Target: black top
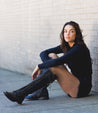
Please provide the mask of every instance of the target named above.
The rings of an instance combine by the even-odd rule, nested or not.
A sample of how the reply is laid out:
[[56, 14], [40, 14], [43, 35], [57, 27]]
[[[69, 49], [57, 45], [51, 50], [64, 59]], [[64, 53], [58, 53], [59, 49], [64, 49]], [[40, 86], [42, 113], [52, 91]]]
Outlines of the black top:
[[40, 56], [43, 62], [44, 63], [39, 64], [38, 66], [40, 69], [52, 67], [64, 64], [67, 64], [68, 66], [71, 70], [72, 74], [76, 76], [77, 77], [87, 76], [91, 76], [92, 72], [92, 65], [90, 55], [88, 48], [85, 47], [81, 45], [75, 44], [74, 43], [73, 47], [70, 48], [67, 53], [62, 56], [55, 59], [51, 59], [48, 55], [50, 53], [54, 53], [56, 54], [63, 53], [63, 52], [60, 45], [56, 47], [49, 49], [46, 50], [40, 53]]

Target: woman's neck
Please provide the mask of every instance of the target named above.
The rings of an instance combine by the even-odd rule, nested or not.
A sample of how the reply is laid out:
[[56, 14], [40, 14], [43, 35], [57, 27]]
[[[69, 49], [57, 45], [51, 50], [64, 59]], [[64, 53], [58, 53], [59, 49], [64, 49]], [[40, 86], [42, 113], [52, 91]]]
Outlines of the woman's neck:
[[74, 42], [70, 42], [68, 43], [70, 47], [71, 47], [76, 43]]

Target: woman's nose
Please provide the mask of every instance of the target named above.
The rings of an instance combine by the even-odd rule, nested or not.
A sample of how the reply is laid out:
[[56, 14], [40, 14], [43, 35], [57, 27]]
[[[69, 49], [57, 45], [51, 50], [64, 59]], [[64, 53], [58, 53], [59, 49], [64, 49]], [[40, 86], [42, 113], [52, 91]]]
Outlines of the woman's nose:
[[68, 35], [71, 33], [67, 32], [67, 36]]

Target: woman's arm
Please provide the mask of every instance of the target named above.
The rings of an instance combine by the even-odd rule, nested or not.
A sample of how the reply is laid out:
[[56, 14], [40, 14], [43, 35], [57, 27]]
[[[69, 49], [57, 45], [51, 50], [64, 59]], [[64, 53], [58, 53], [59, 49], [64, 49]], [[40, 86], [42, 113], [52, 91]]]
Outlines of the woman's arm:
[[[59, 46], [49, 49], [46, 50], [40, 53], [40, 56], [43, 62], [47, 61], [51, 59], [48, 55], [50, 54], [48, 53], [57, 53], [55, 54], [62, 53], [63, 52], [61, 48], [59, 47], [61, 46]], [[40, 76], [41, 70], [41, 68], [40, 70], [38, 66], [37, 65], [32, 74], [32, 79], [34, 80], [39, 74]]]
[[49, 53], [55, 53], [56, 54], [63, 53], [62, 48], [61, 50], [60, 44], [59, 46], [52, 48], [46, 50], [40, 53], [41, 60], [44, 62], [51, 59], [49, 56]]
[[67, 63], [71, 61], [75, 58], [76, 55], [77, 57], [78, 52], [80, 55], [82, 47], [78, 45], [76, 45], [72, 47], [71, 50], [70, 50], [64, 55], [55, 59], [50, 59], [41, 64], [38, 65], [38, 66], [40, 69], [45, 68], [53, 67], [56, 66], [61, 65], [65, 63]]

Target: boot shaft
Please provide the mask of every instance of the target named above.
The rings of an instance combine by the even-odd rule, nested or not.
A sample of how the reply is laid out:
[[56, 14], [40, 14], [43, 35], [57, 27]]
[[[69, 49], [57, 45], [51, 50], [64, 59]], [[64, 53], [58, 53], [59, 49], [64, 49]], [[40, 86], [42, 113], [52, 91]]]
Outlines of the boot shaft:
[[24, 87], [20, 89], [22, 90], [18, 91], [20, 95], [24, 95], [27, 96], [27, 95], [32, 93], [37, 90], [45, 86], [47, 86], [55, 80], [56, 80], [57, 76], [56, 78], [56, 75], [52, 75], [54, 74], [48, 69], [46, 72], [41, 74], [41, 76], [39, 76], [30, 83]]

